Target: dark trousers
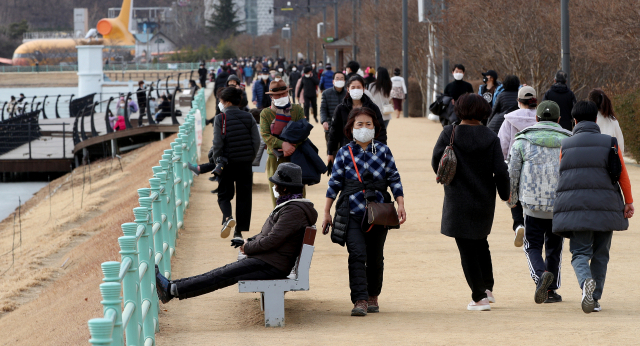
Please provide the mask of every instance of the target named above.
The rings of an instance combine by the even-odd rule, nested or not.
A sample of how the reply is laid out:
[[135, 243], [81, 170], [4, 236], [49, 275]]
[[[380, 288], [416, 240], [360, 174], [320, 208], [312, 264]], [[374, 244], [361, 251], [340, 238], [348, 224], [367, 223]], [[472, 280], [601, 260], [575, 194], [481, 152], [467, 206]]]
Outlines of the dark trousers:
[[199, 164], [198, 167], [199, 165], [200, 174], [202, 174], [210, 172], [214, 170], [216, 166], [216, 164], [214, 163], [205, 163], [203, 164]]
[[[290, 96], [292, 99], [292, 104], [295, 104], [296, 102], [296, 95], [294, 90], [293, 89], [289, 91]], [[295, 90], [295, 87], [294, 88]]]
[[231, 263], [203, 274], [171, 281], [176, 286], [179, 299], [186, 299], [209, 293], [216, 290], [233, 285], [242, 280], [268, 280], [285, 279], [289, 273], [285, 273], [261, 260], [254, 258], [247, 258]]
[[313, 114], [315, 119], [317, 120], [317, 98], [315, 97], [310, 98], [306, 96], [304, 98], [304, 112], [305, 116], [309, 121], [309, 108], [312, 107], [313, 109]]
[[223, 170], [223, 174], [219, 177], [218, 198], [218, 203], [223, 215], [223, 221], [232, 216], [232, 210], [231, 201], [236, 195], [236, 222], [237, 220], [236, 230], [242, 232], [249, 232], [252, 206], [252, 162], [233, 162], [227, 164]]
[[473, 301], [477, 302], [487, 297], [486, 290], [493, 291], [494, 282], [491, 257], [487, 238], [481, 239], [471, 239], [455, 238], [460, 254], [463, 271], [468, 284], [472, 291], [472, 297]]
[[204, 78], [200, 78], [200, 83], [202, 88], [206, 88], [206, 77]]
[[361, 227], [362, 217], [351, 215], [346, 236], [346, 244], [349, 255], [348, 259], [349, 279], [351, 294], [351, 299], [353, 303], [359, 300], [368, 300], [368, 296], [378, 296], [381, 292], [383, 280], [384, 259], [383, 254], [384, 245], [388, 231], [385, 227], [375, 226], [368, 232], [365, 231], [371, 226], [366, 223]]
[[[561, 284], [560, 274], [563, 245], [563, 238], [552, 233], [552, 219], [542, 219], [533, 217], [526, 215], [525, 219], [524, 250], [528, 263], [531, 277], [537, 285], [540, 276], [546, 271], [551, 272], [554, 276], [554, 280], [548, 289], [554, 290], [558, 289]], [[545, 259], [542, 258], [542, 253], [543, 245], [545, 248]]]
[[513, 229], [515, 232], [516, 228], [520, 225], [524, 225], [525, 224], [523, 207], [522, 206], [520, 202], [517, 202], [516, 206], [513, 208], [511, 208], [512, 217], [513, 221]]

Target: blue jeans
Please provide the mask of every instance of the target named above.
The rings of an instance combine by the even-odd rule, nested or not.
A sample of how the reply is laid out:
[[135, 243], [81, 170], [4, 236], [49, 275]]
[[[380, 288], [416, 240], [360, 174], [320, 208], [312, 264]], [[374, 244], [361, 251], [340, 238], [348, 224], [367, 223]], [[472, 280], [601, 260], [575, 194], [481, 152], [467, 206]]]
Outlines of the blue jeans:
[[585, 280], [592, 277], [596, 282], [596, 288], [593, 294], [593, 298], [597, 300], [601, 298], [605, 280], [613, 231], [601, 232], [585, 231], [587, 232], [573, 232], [570, 239], [570, 251], [572, 254], [572, 258], [571, 262], [577, 277], [581, 289]]

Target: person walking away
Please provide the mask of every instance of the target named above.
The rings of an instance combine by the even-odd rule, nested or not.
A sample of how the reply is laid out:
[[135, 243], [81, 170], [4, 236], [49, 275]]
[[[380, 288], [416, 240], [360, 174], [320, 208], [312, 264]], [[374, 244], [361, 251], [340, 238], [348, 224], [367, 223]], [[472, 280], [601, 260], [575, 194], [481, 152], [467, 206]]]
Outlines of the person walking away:
[[487, 126], [497, 134], [499, 131], [504, 121], [504, 116], [518, 109], [518, 91], [520, 87], [520, 81], [518, 77], [513, 75], [507, 75], [503, 82], [503, 92], [496, 98], [492, 109], [491, 114], [487, 120]]
[[298, 85], [297, 84], [301, 77], [301, 73], [299, 72], [297, 67], [294, 64], [291, 68], [291, 71], [289, 75], [289, 84], [288, 84], [292, 89], [291, 93], [290, 91], [290, 95], [292, 98], [292, 102], [296, 104], [296, 95], [295, 90], [292, 90]]
[[332, 67], [329, 63], [326, 65], [326, 69], [322, 72], [319, 83], [320, 91], [323, 92], [328, 89], [332, 87], [333, 87], [333, 80], [334, 72], [332, 71]]
[[335, 110], [330, 125], [329, 132], [329, 141], [327, 146], [328, 162], [329, 167], [334, 160], [333, 154], [340, 148], [348, 144], [350, 140], [344, 133], [345, 126], [348, 122], [350, 113], [353, 109], [363, 107], [371, 109], [376, 116], [376, 121], [381, 124], [376, 140], [386, 145], [387, 141], [387, 132], [383, 120], [382, 114], [376, 104], [364, 92], [364, 81], [361, 76], [357, 75], [350, 78], [346, 84], [347, 92], [343, 101]]
[[267, 93], [269, 90], [269, 86], [271, 82], [269, 78], [269, 72], [267, 68], [263, 68], [260, 73], [253, 85], [252, 92], [253, 95], [252, 100], [255, 106], [260, 109], [267, 108], [271, 106], [271, 99]]
[[207, 70], [204, 64], [200, 64], [198, 71], [199, 78], [200, 84], [202, 88], [206, 88]]
[[480, 95], [493, 107], [495, 100], [503, 90], [503, 86], [498, 80], [498, 75], [496, 71], [492, 70], [488, 70], [487, 72], [482, 73], [483, 79], [484, 84], [480, 85], [478, 93]]
[[365, 89], [367, 89], [368, 90], [370, 85], [376, 81], [375, 73], [376, 71], [371, 67], [367, 67], [365, 74], [364, 81], [365, 79]]
[[[278, 138], [282, 131], [290, 121], [298, 121], [304, 118], [304, 111], [300, 105], [292, 104], [288, 95], [289, 89], [283, 81], [276, 82], [274, 81], [270, 83], [266, 97], [270, 97], [273, 101], [270, 107], [264, 108], [260, 114], [260, 133], [267, 146], [268, 157], [266, 165], [266, 172], [268, 176], [273, 175], [279, 165], [285, 162], [290, 162], [290, 156], [295, 152], [297, 143], [289, 143]], [[276, 206], [277, 198], [275, 192], [271, 196], [274, 207]], [[269, 181], [270, 189], [273, 190], [273, 184]]]
[[174, 298], [187, 299], [209, 293], [222, 288], [231, 286], [243, 280], [271, 280], [286, 279], [295, 265], [301, 249], [306, 228], [316, 224], [318, 215], [312, 202], [303, 198], [302, 170], [297, 165], [290, 163], [284, 163], [270, 178], [280, 195], [277, 205], [269, 215], [260, 233], [245, 240], [240, 249], [247, 257], [203, 274], [175, 280], [169, 280], [161, 274], [156, 265], [156, 289], [161, 302], [165, 304]]
[[[328, 233], [328, 226], [333, 226], [331, 240], [342, 246], [346, 244], [349, 255], [348, 263], [351, 300], [354, 305], [351, 316], [364, 316], [369, 312], [379, 312], [378, 298], [382, 289], [384, 261], [383, 250], [389, 227], [377, 225], [370, 225], [365, 221], [367, 200], [378, 203], [391, 203], [391, 197], [387, 191], [389, 187], [398, 206], [397, 212], [400, 225], [406, 221], [406, 214], [404, 206], [404, 194], [400, 176], [392, 154], [388, 146], [375, 140], [382, 130], [382, 124], [378, 122], [375, 112], [367, 107], [355, 108], [350, 112], [348, 122], [343, 129], [350, 142], [338, 150], [332, 174], [328, 184], [322, 229], [324, 235]], [[335, 220], [332, 221], [330, 210], [337, 197]]]
[[[520, 203], [525, 215], [522, 239], [525, 245], [524, 249], [531, 277], [536, 285], [534, 299], [537, 304], [561, 302], [562, 298], [556, 291], [561, 285], [560, 273], [562, 260], [563, 238], [552, 232], [553, 212], [559, 175], [561, 141], [571, 136], [571, 132], [564, 129], [558, 124], [560, 117], [560, 109], [554, 101], [543, 101], [538, 107], [535, 115], [536, 123], [518, 132], [510, 149], [509, 171], [510, 181], [510, 198], [506, 204], [513, 209]], [[509, 115], [520, 111], [507, 114], [503, 128], [507, 123]], [[542, 257], [543, 246], [545, 250], [545, 258]], [[521, 90], [531, 87], [525, 86]]]
[[141, 116], [142, 115], [146, 114], [147, 104], [146, 87], [145, 89], [144, 80], [143, 82], [142, 80], [138, 82], [139, 87], [136, 91], [136, 96]]
[[349, 61], [346, 66], [345, 70], [347, 74], [346, 77], [347, 82], [352, 76], [358, 75], [358, 72], [360, 68], [360, 64], [356, 61]]
[[[333, 75], [333, 80], [332, 87], [327, 89], [322, 93], [320, 109], [320, 123], [321, 121], [325, 134], [327, 146], [329, 141], [329, 131], [333, 115], [338, 105], [342, 103], [347, 93], [345, 86], [345, 75], [341, 72], [335, 72]], [[334, 151], [331, 155], [335, 155]]]
[[621, 151], [623, 155], [625, 150], [624, 145], [624, 138], [619, 124], [616, 118], [611, 101], [603, 90], [595, 88], [588, 95], [589, 100], [595, 103], [598, 108], [598, 113], [597, 122], [599, 129], [600, 127], [601, 134], [605, 134], [616, 138], [620, 152]]
[[560, 170], [553, 217], [553, 233], [569, 238], [572, 265], [582, 292], [581, 306], [584, 313], [588, 313], [601, 311], [600, 300], [602, 296], [609, 260], [613, 231], [622, 231], [628, 229], [628, 219], [634, 215], [633, 201], [629, 176], [621, 153], [618, 149], [617, 154], [621, 164], [621, 174], [617, 182], [609, 175], [610, 159], [614, 152], [612, 146], [612, 136], [601, 134], [596, 122], [598, 109], [592, 101], [578, 101], [573, 108], [571, 115], [575, 124], [572, 137], [564, 139], [561, 144]]
[[390, 103], [392, 87], [392, 82], [387, 69], [383, 67], [378, 67], [376, 80], [371, 84], [369, 86], [369, 90], [373, 96], [372, 100], [378, 107], [382, 114], [385, 129], [388, 129], [388, 125], [392, 117], [392, 112], [387, 108], [392, 108]]
[[396, 113], [396, 118], [399, 118], [402, 111], [402, 105], [407, 94], [407, 89], [406, 84], [404, 78], [400, 76], [401, 72], [400, 68], [394, 68], [394, 77], [391, 78], [392, 86], [391, 96], [392, 98], [394, 113]]
[[219, 94], [221, 113], [215, 116], [214, 125], [213, 154], [210, 163], [215, 164], [224, 163], [223, 171], [219, 178], [218, 199], [218, 204], [223, 215], [221, 237], [225, 238], [229, 236], [231, 229], [236, 225], [236, 221], [233, 217], [231, 201], [237, 193], [236, 206], [237, 226], [234, 232], [234, 237], [242, 239], [242, 232], [248, 232], [250, 228], [252, 201], [252, 163], [260, 146], [260, 135], [254, 118], [250, 113], [240, 110], [239, 106], [242, 100], [242, 90], [232, 87], [227, 87], [220, 90]]
[[571, 131], [573, 124], [571, 116], [573, 106], [576, 104], [577, 100], [574, 94], [566, 84], [567, 80], [567, 73], [561, 70], [556, 73], [553, 86], [543, 95], [543, 100], [550, 100], [556, 102], [560, 108], [561, 112], [561, 126], [567, 130]]
[[304, 112], [305, 116], [309, 121], [309, 108], [313, 108], [313, 115], [317, 124], [318, 120], [317, 115], [318, 111], [317, 104], [317, 89], [319, 82], [317, 78], [313, 74], [311, 67], [307, 66], [304, 70], [304, 75], [301, 80], [301, 87], [298, 89], [297, 94], [298, 98], [300, 98], [300, 91], [303, 90], [304, 92]]
[[434, 147], [431, 164], [436, 173], [445, 149], [453, 139], [453, 150], [457, 159], [457, 166], [455, 175], [449, 185], [444, 185], [444, 197], [441, 227], [441, 233], [454, 238], [459, 249], [463, 271], [468, 284], [472, 292], [472, 301], [467, 305], [468, 310], [482, 311], [491, 310], [490, 303], [496, 302], [493, 292], [494, 281], [491, 256], [487, 239], [491, 231], [495, 212], [496, 190], [503, 201], [509, 200], [509, 175], [502, 154], [499, 139], [496, 134], [481, 124], [481, 120], [486, 118], [490, 112], [490, 105], [479, 95], [471, 93], [460, 96], [455, 105], [455, 112], [461, 120], [460, 125], [448, 125], [444, 127]]
[[254, 70], [251, 64], [246, 64], [242, 63], [244, 64], [243, 71], [244, 73], [245, 83], [250, 86], [253, 80]]
[[[537, 95], [535, 89], [529, 86], [524, 86], [518, 92], [518, 105], [519, 109], [505, 115], [505, 119], [498, 133], [504, 158], [507, 163], [509, 162], [509, 155], [517, 133], [536, 123], [536, 117]], [[520, 202], [516, 200], [516, 204], [511, 208], [511, 212], [513, 221], [513, 230], [515, 234], [514, 243], [515, 247], [522, 247], [525, 229], [524, 211]]]

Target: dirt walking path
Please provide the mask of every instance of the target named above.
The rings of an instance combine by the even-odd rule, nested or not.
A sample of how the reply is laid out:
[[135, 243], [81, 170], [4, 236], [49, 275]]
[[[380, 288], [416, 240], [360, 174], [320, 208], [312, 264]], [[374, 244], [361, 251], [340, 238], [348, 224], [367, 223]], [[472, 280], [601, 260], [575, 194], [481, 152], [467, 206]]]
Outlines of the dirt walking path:
[[[159, 345], [323, 345], [327, 344], [410, 345], [530, 345], [546, 343], [568, 345], [601, 344], [636, 345], [640, 329], [640, 273], [638, 223], [634, 218], [629, 231], [616, 233], [613, 240], [611, 260], [600, 313], [584, 314], [580, 308], [581, 293], [570, 263], [571, 255], [565, 242], [561, 293], [564, 303], [538, 305], [533, 302], [534, 287], [522, 249], [513, 247], [510, 212], [504, 203], [498, 202], [493, 232], [489, 238], [494, 266], [496, 303], [491, 312], [472, 312], [465, 310], [471, 294], [464, 278], [457, 249], [453, 239], [440, 234], [443, 187], [436, 184], [430, 164], [432, 149], [441, 130], [440, 124], [423, 119], [392, 119], [389, 128], [389, 145], [394, 154], [404, 187], [408, 221], [401, 229], [389, 232], [385, 248], [385, 281], [380, 299], [381, 313], [351, 318], [347, 266], [347, 251], [319, 233], [310, 273], [310, 292], [289, 292], [285, 298], [286, 328], [265, 329], [258, 294], [238, 294], [237, 285], [192, 299], [171, 302], [161, 307], [166, 310], [161, 317], [161, 332], [157, 339]], [[207, 180], [208, 174], [195, 178], [191, 202], [178, 243], [173, 275], [178, 278], [202, 273], [236, 260], [237, 252], [229, 246], [229, 239], [219, 238], [221, 215], [215, 196], [209, 191], [217, 186]], [[272, 209], [265, 174], [255, 174], [251, 234], [257, 233]], [[327, 179], [326, 175], [320, 184], [307, 188], [307, 197], [313, 201], [317, 210], [322, 214]], [[311, 138], [323, 153], [325, 146], [321, 126], [315, 126]], [[640, 167], [629, 167], [632, 185], [640, 187]], [[206, 127], [202, 149], [205, 155], [212, 138], [211, 127]]]

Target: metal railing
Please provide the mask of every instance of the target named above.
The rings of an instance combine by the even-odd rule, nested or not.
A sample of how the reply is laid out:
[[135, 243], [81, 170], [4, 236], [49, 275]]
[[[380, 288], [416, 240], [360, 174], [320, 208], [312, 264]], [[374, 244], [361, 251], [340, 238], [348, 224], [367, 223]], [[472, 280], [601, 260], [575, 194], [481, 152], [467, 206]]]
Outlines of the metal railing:
[[[108, 71], [162, 71], [167, 70], [171, 71], [188, 70], [197, 70], [200, 63], [196, 62], [187, 63], [131, 63], [120, 64], [111, 63], [103, 65], [103, 71], [107, 72]], [[50, 65], [28, 66], [0, 66], [0, 73], [23, 72], [57, 72], [78, 71], [77, 65], [70, 65]], [[205, 66], [207, 69], [211, 67], [218, 68], [221, 63], [219, 62], [212, 63], [208, 62]]]
[[159, 165], [152, 168], [154, 178], [149, 179], [150, 188], [137, 189], [140, 207], [132, 209], [135, 217], [134, 222], [122, 224], [123, 236], [118, 239], [121, 250], [121, 262], [112, 261], [101, 263], [104, 279], [100, 287], [104, 317], [89, 320], [88, 325], [91, 336], [89, 342], [93, 345], [155, 345], [155, 334], [160, 331], [158, 318], [159, 302], [155, 286], [155, 264], [167, 278], [171, 278], [171, 259], [174, 255], [178, 230], [183, 227], [184, 210], [189, 206], [190, 191], [193, 180], [186, 163], [195, 161], [197, 156], [195, 117], [197, 110], [206, 119], [204, 92], [202, 88], [192, 102], [192, 108], [180, 130], [175, 141], [171, 143], [171, 149], [165, 150]]

